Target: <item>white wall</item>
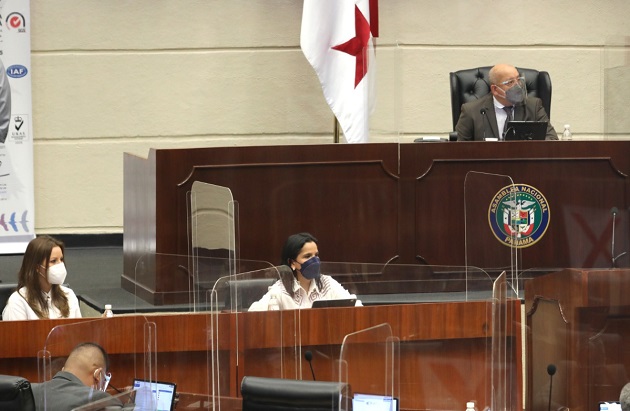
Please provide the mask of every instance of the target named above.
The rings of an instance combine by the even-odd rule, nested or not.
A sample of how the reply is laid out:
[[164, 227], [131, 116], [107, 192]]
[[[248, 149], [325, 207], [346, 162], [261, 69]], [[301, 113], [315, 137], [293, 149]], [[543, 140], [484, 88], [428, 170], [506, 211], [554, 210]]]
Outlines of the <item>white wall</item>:
[[[332, 143], [333, 116], [324, 101], [317, 78], [299, 49], [302, 0], [31, 0], [36, 229], [37, 233], [118, 233], [123, 231], [123, 152], [146, 156], [149, 148]], [[448, 75], [449, 71], [501, 62], [549, 71], [553, 82], [552, 122], [558, 129], [570, 122], [577, 139], [601, 139], [604, 130], [602, 68], [605, 43], [626, 33], [630, 4], [627, 0], [473, 1], [380, 0], [380, 36], [377, 49], [378, 79], [378, 108], [372, 120], [372, 129], [380, 131], [374, 141], [410, 141], [418, 135], [445, 135], [452, 130]]]

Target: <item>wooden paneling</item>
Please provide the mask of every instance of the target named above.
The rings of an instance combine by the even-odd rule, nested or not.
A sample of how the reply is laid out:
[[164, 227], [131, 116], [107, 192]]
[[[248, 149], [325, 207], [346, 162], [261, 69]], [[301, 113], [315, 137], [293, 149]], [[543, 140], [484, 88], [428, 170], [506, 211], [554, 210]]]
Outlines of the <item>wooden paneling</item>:
[[[399, 387], [402, 407], [410, 409], [457, 409], [470, 398], [485, 399], [489, 391], [490, 330], [488, 326], [491, 302], [469, 302], [465, 303], [437, 303], [253, 313], [219, 313], [216, 318], [217, 329], [211, 332], [208, 314], [121, 316], [99, 320], [51, 320], [0, 322], [0, 332], [3, 336], [14, 335], [20, 339], [6, 338], [0, 339], [0, 368], [4, 374], [21, 375], [33, 381], [38, 381], [37, 353], [43, 348], [51, 328], [61, 324], [69, 326], [55, 340], [55, 357], [70, 350], [78, 342], [88, 339], [101, 343], [111, 356], [112, 385], [119, 388], [130, 384], [134, 376], [142, 375], [144, 357], [142, 353], [147, 341], [137, 331], [147, 321], [155, 325], [154, 339], [157, 352], [157, 365], [152, 374], [160, 380], [177, 382], [180, 392], [209, 395], [212, 358], [218, 358], [219, 395], [230, 398], [240, 397], [240, 382], [243, 376], [248, 375], [311, 379], [310, 369], [303, 355], [306, 350], [313, 351], [313, 365], [318, 380], [335, 379], [341, 345], [346, 334], [385, 324], [391, 327], [391, 335], [400, 338], [399, 363]], [[347, 359], [352, 363], [352, 387], [355, 392], [375, 392], [374, 369], [385, 369], [384, 357], [369, 338], [358, 338]], [[507, 356], [514, 361], [508, 365], [509, 389], [521, 397], [520, 327], [514, 322], [506, 331], [508, 346]], [[216, 357], [208, 357], [211, 335], [219, 335], [213, 342], [218, 348]], [[520, 301], [511, 301], [510, 305], [515, 311], [520, 305]], [[62, 364], [61, 358], [55, 365], [58, 369]], [[429, 393], [441, 393], [438, 397]]]
[[[531, 185], [545, 195], [550, 207], [550, 226], [541, 240], [519, 252], [520, 268], [609, 267], [611, 261], [612, 207], [617, 207], [616, 232], [617, 253], [630, 249], [629, 208], [630, 141], [579, 142], [545, 142], [384, 144], [234, 147], [152, 150], [146, 161], [130, 155], [125, 156], [125, 218], [123, 287], [159, 305], [174, 291], [186, 291], [188, 280], [187, 270], [167, 270], [162, 267], [152, 274], [148, 271], [136, 278], [136, 262], [145, 253], [188, 254], [187, 193], [195, 180], [229, 187], [239, 206], [239, 232], [240, 258], [278, 263], [280, 249], [287, 236], [295, 232], [310, 231], [319, 238], [321, 257], [327, 261], [446, 265], [464, 266], [468, 252], [468, 264], [487, 269], [510, 266], [510, 250], [497, 240], [488, 227], [488, 208], [493, 197], [506, 182]], [[486, 184], [479, 183], [479, 173], [470, 178], [470, 171], [486, 174]], [[630, 257], [618, 259], [619, 266], [630, 267]]]
[[586, 270], [569, 269], [527, 281], [525, 289], [528, 332], [527, 338], [528, 364], [528, 384], [527, 399], [528, 409], [536, 410], [548, 406], [549, 378], [546, 371], [549, 364], [554, 364], [558, 370], [553, 380], [552, 409], [562, 406], [581, 411], [596, 409], [599, 401], [609, 401], [618, 398], [622, 387], [627, 383], [630, 372], [630, 351], [627, 347], [630, 340], [630, 305], [626, 297], [630, 292], [630, 271], [625, 269], [605, 270]]

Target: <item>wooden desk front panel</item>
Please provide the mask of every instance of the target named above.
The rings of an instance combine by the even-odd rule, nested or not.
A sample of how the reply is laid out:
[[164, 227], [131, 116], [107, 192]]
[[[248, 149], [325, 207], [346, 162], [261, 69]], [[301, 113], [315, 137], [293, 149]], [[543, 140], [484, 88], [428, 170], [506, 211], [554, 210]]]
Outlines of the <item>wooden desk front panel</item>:
[[[188, 254], [186, 194], [194, 180], [227, 186], [239, 204], [240, 228], [240, 258], [277, 263], [278, 253], [287, 235], [308, 230], [319, 238], [322, 258], [328, 261], [386, 262], [460, 266], [465, 264], [464, 182], [468, 172], [473, 171], [511, 176], [516, 184], [528, 184], [541, 191], [550, 205], [552, 223], [539, 242], [520, 251], [521, 267], [608, 267], [611, 258], [609, 246], [612, 232], [611, 208], [618, 208], [616, 243], [618, 251], [630, 249], [630, 234], [628, 229], [630, 198], [630, 141], [587, 142], [546, 142], [321, 145], [256, 147], [234, 147], [152, 150], [147, 161], [128, 155], [125, 159], [125, 270], [123, 284], [133, 290], [136, 261], [144, 253]], [[477, 214], [469, 222], [469, 254], [476, 265], [486, 268], [509, 266], [507, 248], [496, 239], [488, 227], [487, 212], [494, 190], [482, 192], [469, 191], [468, 212]], [[144, 298], [160, 303], [160, 294], [179, 290], [187, 281], [182, 280], [182, 273], [170, 271], [136, 281], [149, 293]], [[630, 257], [618, 260], [621, 266], [630, 267]]]
[[[283, 353], [285, 377], [311, 379], [308, 364], [303, 358], [304, 351], [311, 350], [314, 354], [313, 365], [317, 378], [323, 380], [332, 377], [334, 360], [339, 358], [340, 346], [346, 334], [385, 323], [391, 324], [392, 335], [400, 337], [400, 394], [403, 408], [424, 408], [433, 401], [454, 409], [467, 399], [483, 397], [490, 377], [483, 372], [489, 354], [488, 303], [483, 302], [399, 305], [371, 307], [285, 311], [278, 313], [284, 317], [282, 331], [277, 318], [267, 313], [248, 313], [236, 315], [231, 313], [219, 313], [218, 321], [221, 338], [217, 340], [219, 364], [220, 395], [238, 398], [240, 382], [244, 375], [269, 376], [269, 371], [278, 363], [279, 353]], [[148, 315], [147, 320], [156, 323], [157, 367], [153, 375], [160, 380], [175, 381], [182, 392], [210, 394], [210, 374], [208, 352], [209, 322], [206, 314]], [[0, 367], [3, 373], [23, 376], [37, 382], [37, 353], [43, 346], [50, 329], [56, 325], [90, 320], [48, 320], [13, 322], [0, 322], [0, 334], [5, 335], [20, 335], [20, 340], [3, 338], [0, 342]], [[121, 337], [120, 332], [112, 331], [98, 341], [111, 354], [112, 384], [119, 388], [129, 385], [142, 368], [143, 356], [134, 355], [143, 351], [142, 343]], [[520, 340], [518, 328], [515, 324], [508, 333], [508, 350], [514, 361], [514, 369], [509, 371], [515, 392], [520, 392]], [[370, 345], [366, 343], [365, 348], [353, 348], [357, 370], [374, 365], [379, 356], [372, 355]], [[135, 321], [135, 316], [119, 316], [102, 321], [110, 322], [112, 329], [123, 330]], [[374, 388], [368, 380], [353, 376], [353, 390], [370, 392]], [[68, 350], [76, 343], [68, 340]], [[300, 316], [296, 324], [296, 313]]]
[[630, 350], [627, 343], [630, 339], [630, 306], [626, 297], [630, 292], [630, 272], [626, 269], [604, 270], [586, 270], [569, 269], [530, 280], [526, 284], [526, 303], [528, 331], [527, 347], [528, 351], [528, 403], [533, 410], [547, 404], [549, 377], [545, 371], [548, 364], [556, 364], [557, 370], [553, 383], [552, 402], [557, 405], [585, 411], [596, 408], [599, 401], [618, 398], [620, 390], [630, 377]]

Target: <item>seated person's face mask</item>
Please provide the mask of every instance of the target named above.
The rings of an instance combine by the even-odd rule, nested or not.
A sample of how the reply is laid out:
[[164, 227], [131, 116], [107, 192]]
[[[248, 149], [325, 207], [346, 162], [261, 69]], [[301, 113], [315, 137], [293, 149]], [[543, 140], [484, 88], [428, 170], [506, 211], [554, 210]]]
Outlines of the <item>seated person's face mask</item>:
[[527, 91], [525, 82], [523, 77], [518, 77], [520, 78], [508, 80], [501, 83], [503, 86], [507, 86], [511, 87], [506, 90], [499, 86], [496, 88], [502, 91], [503, 95], [502, 97], [509, 101], [513, 105], [518, 105], [524, 102], [527, 96]]
[[302, 275], [306, 278], [311, 280], [320, 277], [320, 260], [318, 256], [314, 256], [309, 259], [303, 262], [299, 270]]
[[93, 389], [105, 392], [111, 378], [111, 373], [105, 373], [102, 368], [101, 368], [94, 370], [94, 376], [95, 384], [93, 387]]

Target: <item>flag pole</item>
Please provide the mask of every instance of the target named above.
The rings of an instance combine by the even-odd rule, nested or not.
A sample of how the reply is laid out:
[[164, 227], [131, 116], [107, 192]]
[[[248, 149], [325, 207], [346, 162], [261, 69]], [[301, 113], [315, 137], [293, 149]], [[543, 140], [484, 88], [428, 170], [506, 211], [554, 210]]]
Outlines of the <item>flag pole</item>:
[[335, 115], [334, 117], [334, 143], [337, 144], [340, 142], [340, 130], [339, 123]]

